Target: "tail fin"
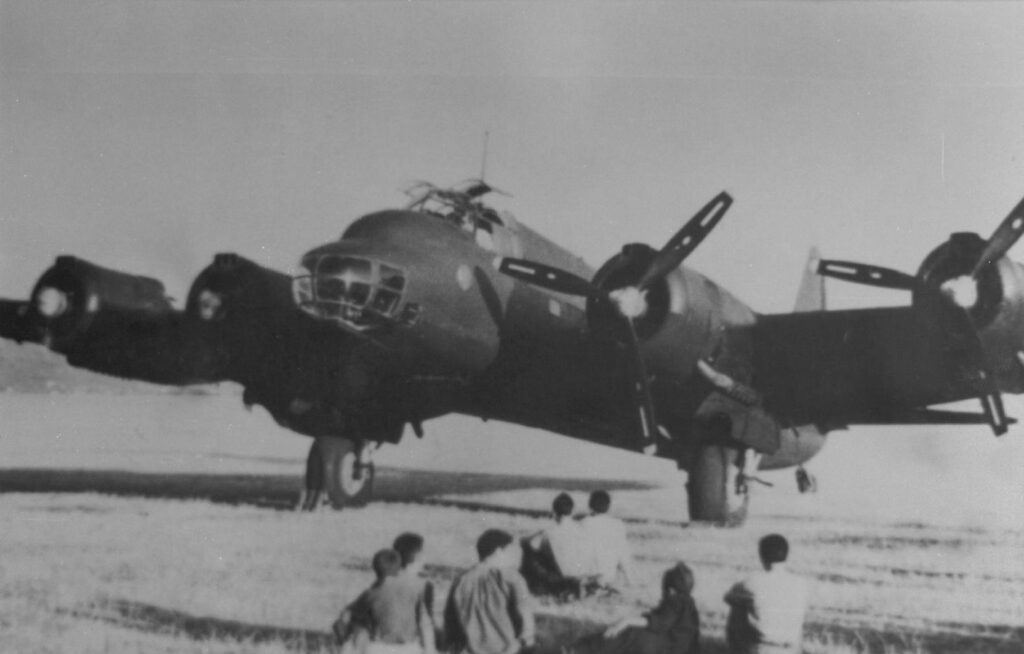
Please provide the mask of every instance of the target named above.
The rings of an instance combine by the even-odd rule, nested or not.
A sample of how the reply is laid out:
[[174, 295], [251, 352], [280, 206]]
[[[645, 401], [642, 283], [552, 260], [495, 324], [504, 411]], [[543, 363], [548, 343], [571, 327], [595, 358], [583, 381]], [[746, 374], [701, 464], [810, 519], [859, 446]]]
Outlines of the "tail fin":
[[826, 310], [825, 278], [817, 273], [817, 268], [820, 258], [820, 254], [816, 247], [812, 247], [809, 253], [795, 303], [794, 312], [809, 312], [822, 311]]

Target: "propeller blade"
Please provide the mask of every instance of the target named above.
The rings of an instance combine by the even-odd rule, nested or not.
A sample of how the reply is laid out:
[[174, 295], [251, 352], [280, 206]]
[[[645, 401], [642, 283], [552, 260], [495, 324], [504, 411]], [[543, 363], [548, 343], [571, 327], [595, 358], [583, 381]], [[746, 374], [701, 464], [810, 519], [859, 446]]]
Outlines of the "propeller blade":
[[1002, 258], [1024, 233], [1024, 198], [1010, 213], [1001, 223], [989, 239], [972, 272], [972, 277], [977, 278], [981, 270]]
[[656, 446], [655, 437], [657, 430], [657, 424], [655, 411], [645, 364], [639, 348], [639, 341], [633, 324], [631, 320], [626, 319], [629, 335], [627, 356], [630, 363], [630, 382], [633, 395], [633, 402], [637, 417], [637, 430], [641, 449], [644, 453], [653, 454]]
[[956, 324], [955, 327], [967, 338], [969, 365], [973, 374], [975, 388], [988, 423], [997, 437], [1007, 432], [1010, 421], [1006, 414], [996, 379], [988, 364], [980, 336], [969, 311], [952, 304], [948, 304], [950, 315]]
[[499, 271], [504, 274], [539, 287], [569, 295], [607, 299], [607, 293], [583, 278], [572, 273], [542, 264], [521, 259], [509, 258], [502, 258], [498, 267]]
[[895, 270], [867, 264], [836, 260], [820, 260], [817, 270], [818, 274], [824, 276], [860, 284], [900, 290], [914, 290], [917, 286], [916, 278], [908, 274]]
[[733, 202], [733, 198], [727, 193], [723, 191], [709, 202], [696, 214], [665, 244], [652, 261], [635, 287], [642, 289], [679, 267], [686, 258], [703, 240], [721, 219]]

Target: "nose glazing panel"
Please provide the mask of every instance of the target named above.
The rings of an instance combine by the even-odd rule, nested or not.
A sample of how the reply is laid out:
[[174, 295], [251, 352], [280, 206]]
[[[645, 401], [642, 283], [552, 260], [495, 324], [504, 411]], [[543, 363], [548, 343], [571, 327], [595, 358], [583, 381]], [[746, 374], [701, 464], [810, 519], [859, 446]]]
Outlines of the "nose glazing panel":
[[304, 311], [318, 318], [341, 321], [360, 330], [383, 324], [393, 319], [399, 307], [406, 284], [404, 273], [397, 268], [371, 259], [333, 254], [314, 254], [303, 258], [300, 272], [293, 279], [293, 293], [296, 304]]

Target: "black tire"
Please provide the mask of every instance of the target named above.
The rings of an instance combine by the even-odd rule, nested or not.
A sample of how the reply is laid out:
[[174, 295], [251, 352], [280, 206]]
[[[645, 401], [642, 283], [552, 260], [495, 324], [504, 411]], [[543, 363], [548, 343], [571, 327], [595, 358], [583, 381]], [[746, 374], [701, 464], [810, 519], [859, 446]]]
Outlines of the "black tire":
[[738, 456], [737, 450], [720, 445], [705, 445], [699, 451], [689, 472], [687, 487], [691, 521], [708, 522], [723, 526], [740, 526], [746, 519], [749, 497], [749, 492], [737, 493], [735, 480], [739, 470], [736, 464]]
[[359, 463], [358, 454], [355, 444], [349, 439], [338, 437], [317, 437], [314, 445], [318, 450], [322, 465], [322, 487], [334, 509], [364, 505], [371, 499], [374, 474], [374, 466], [370, 464], [358, 469]]
[[324, 491], [324, 471], [323, 460], [318, 443], [314, 440], [308, 452], [304, 482], [305, 486], [295, 507], [296, 511], [312, 511], [320, 506]]

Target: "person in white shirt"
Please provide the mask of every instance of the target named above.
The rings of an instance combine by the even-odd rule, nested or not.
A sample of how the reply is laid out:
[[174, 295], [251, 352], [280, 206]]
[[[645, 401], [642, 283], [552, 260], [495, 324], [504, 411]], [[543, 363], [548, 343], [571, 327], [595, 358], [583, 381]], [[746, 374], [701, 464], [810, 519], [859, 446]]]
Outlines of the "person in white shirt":
[[561, 596], [569, 594], [579, 596], [581, 592], [582, 580], [590, 561], [589, 548], [579, 522], [573, 519], [574, 502], [567, 493], [560, 493], [555, 499], [552, 506], [554, 523], [540, 533], [523, 540], [523, 559], [521, 571], [533, 593]]
[[729, 651], [734, 654], [793, 654], [801, 651], [803, 624], [808, 602], [808, 585], [805, 579], [790, 572], [786, 566], [789, 550], [788, 540], [778, 534], [770, 534], [759, 541], [759, 553], [763, 569], [733, 586], [723, 598], [730, 608], [726, 629], [726, 634]]
[[597, 490], [590, 495], [589, 506], [591, 513], [582, 519], [580, 523], [589, 549], [589, 560], [584, 571], [587, 575], [595, 575], [601, 586], [614, 587], [632, 582], [632, 557], [629, 549], [625, 524], [620, 520], [609, 515], [611, 500], [609, 493], [603, 490]]

